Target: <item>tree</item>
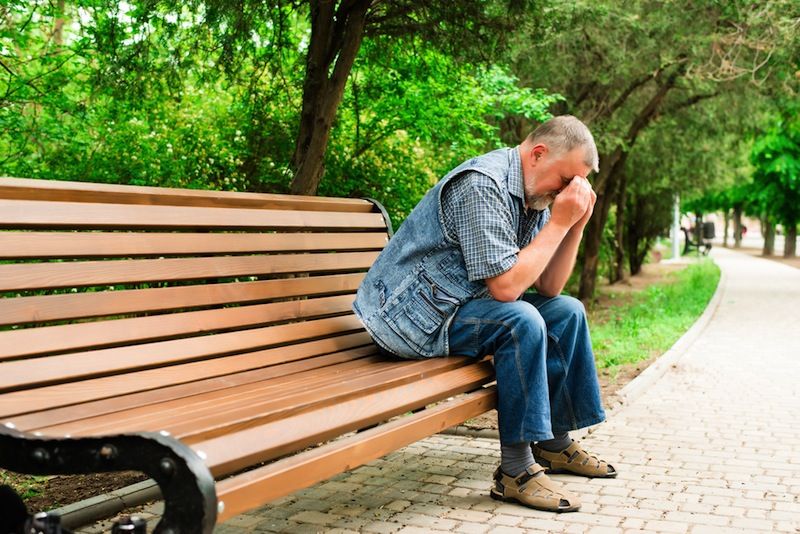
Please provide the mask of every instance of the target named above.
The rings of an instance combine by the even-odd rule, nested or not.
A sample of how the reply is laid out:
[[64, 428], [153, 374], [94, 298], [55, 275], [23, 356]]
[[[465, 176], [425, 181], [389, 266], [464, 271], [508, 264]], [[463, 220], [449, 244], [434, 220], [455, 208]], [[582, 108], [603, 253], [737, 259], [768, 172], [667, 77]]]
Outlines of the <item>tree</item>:
[[789, 109], [785, 117], [781, 117], [771, 129], [757, 139], [754, 145], [751, 158], [754, 168], [753, 180], [767, 215], [785, 227], [785, 242], [784, 257], [792, 257], [796, 255], [797, 226], [800, 221], [800, 123], [794, 110]]
[[[307, 41], [301, 41], [304, 48], [304, 73], [301, 108], [291, 163], [293, 175], [290, 190], [296, 194], [315, 194], [325, 169], [325, 153], [349, 76], [364, 39], [384, 35], [399, 39], [410, 37], [427, 39], [428, 44], [469, 59], [493, 53], [509, 31], [513, 15], [520, 12], [529, 2], [521, 0], [509, 1], [504, 6], [491, 0], [469, 1], [401, 0], [390, 2], [375, 0], [315, 0], [309, 3], [284, 1], [271, 4], [225, 0], [207, 0], [194, 5], [204, 5], [207, 13], [204, 23], [209, 26], [221, 45], [222, 55], [219, 60], [230, 71], [231, 67], [249, 63], [242, 58], [263, 55], [262, 47], [252, 45], [253, 36], [265, 28], [279, 28], [285, 26], [286, 12], [307, 13], [310, 27]], [[142, 9], [147, 13], [154, 13], [171, 3], [150, 2]], [[272, 56], [280, 61], [280, 55]]]
[[[557, 112], [570, 112], [584, 119], [595, 132], [600, 151], [600, 172], [593, 178], [598, 197], [595, 214], [586, 229], [579, 297], [586, 300], [593, 294], [604, 228], [609, 211], [619, 190], [627, 161], [647, 129], [658, 122], [726, 94], [752, 93], [773, 81], [769, 74], [778, 65], [787, 70], [786, 54], [796, 47], [795, 27], [800, 8], [793, 2], [709, 4], [667, 4], [644, 1], [628, 1], [621, 4], [617, 2], [565, 3], [552, 6], [550, 20], [554, 21], [532, 48], [519, 43], [516, 73], [526, 73], [528, 80], [548, 80], [552, 89], [565, 96], [565, 103]], [[529, 32], [523, 42], [532, 41]], [[791, 42], [793, 47], [781, 48]]]

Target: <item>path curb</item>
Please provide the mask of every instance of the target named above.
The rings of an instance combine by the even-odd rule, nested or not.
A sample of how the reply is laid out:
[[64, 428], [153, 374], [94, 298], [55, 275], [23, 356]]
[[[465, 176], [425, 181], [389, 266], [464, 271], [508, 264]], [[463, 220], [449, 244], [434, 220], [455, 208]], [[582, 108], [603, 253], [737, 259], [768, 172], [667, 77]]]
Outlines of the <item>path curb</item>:
[[71, 529], [79, 528], [103, 519], [111, 517], [128, 508], [136, 507], [151, 501], [161, 499], [160, 489], [154, 480], [150, 479], [101, 495], [86, 499], [51, 511], [61, 516], [61, 525], [66, 528]]

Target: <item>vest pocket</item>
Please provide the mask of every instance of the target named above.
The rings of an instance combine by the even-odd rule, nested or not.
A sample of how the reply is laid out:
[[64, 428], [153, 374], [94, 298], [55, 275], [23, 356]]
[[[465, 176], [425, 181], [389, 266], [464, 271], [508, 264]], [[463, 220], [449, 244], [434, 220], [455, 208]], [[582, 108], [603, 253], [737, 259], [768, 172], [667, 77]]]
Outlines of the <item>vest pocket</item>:
[[444, 348], [438, 348], [441, 344], [439, 340], [444, 325], [448, 318], [454, 314], [459, 304], [459, 300], [448, 292], [435, 285], [428, 276], [424, 274], [414, 283], [393, 303], [388, 306], [384, 312], [384, 316], [387, 323], [405, 342], [419, 350], [420, 354], [427, 356], [440, 355]]
[[428, 334], [433, 333], [442, 323], [445, 318], [443, 312], [438, 309], [435, 304], [426, 297], [423, 291], [420, 291], [410, 300], [409, 305], [404, 308], [404, 312], [408, 317], [419, 329]]

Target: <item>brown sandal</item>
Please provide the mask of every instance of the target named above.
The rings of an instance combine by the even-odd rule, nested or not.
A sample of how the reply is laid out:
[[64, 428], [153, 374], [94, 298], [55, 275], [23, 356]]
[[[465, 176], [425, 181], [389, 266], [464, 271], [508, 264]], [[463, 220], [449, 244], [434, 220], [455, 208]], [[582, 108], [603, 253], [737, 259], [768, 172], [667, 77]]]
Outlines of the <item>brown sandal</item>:
[[558, 482], [554, 481], [547, 476], [543, 467], [537, 464], [533, 464], [527, 468], [525, 472], [515, 478], [506, 474], [498, 467], [494, 474], [495, 485], [491, 490], [490, 495], [493, 499], [508, 502], [515, 502], [534, 509], [560, 513], [577, 511], [581, 505], [578, 497], [565, 489]]
[[571, 445], [561, 452], [551, 452], [543, 449], [534, 444], [532, 448], [534, 459], [545, 468], [547, 473], [568, 473], [591, 478], [613, 478], [617, 476], [617, 471], [611, 465], [595, 456], [588, 453], [579, 446], [577, 442], [573, 440]]

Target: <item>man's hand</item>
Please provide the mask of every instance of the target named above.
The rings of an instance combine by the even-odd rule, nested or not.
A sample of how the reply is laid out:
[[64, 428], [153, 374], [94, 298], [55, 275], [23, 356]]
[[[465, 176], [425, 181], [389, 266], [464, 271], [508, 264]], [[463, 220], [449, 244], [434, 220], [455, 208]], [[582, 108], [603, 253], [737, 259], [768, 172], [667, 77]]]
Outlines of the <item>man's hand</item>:
[[593, 213], [593, 211], [597, 198], [597, 196], [588, 180], [576, 176], [573, 180], [573, 182], [580, 180], [586, 185], [584, 185], [588, 190], [590, 195], [589, 200], [586, 211], [579, 221], [574, 225], [582, 231], [587, 224]]
[[570, 229], [577, 224], [581, 224], [585, 225], [591, 215], [596, 197], [588, 181], [580, 176], [575, 176], [567, 186], [556, 196], [551, 209], [551, 221], [555, 224]]

